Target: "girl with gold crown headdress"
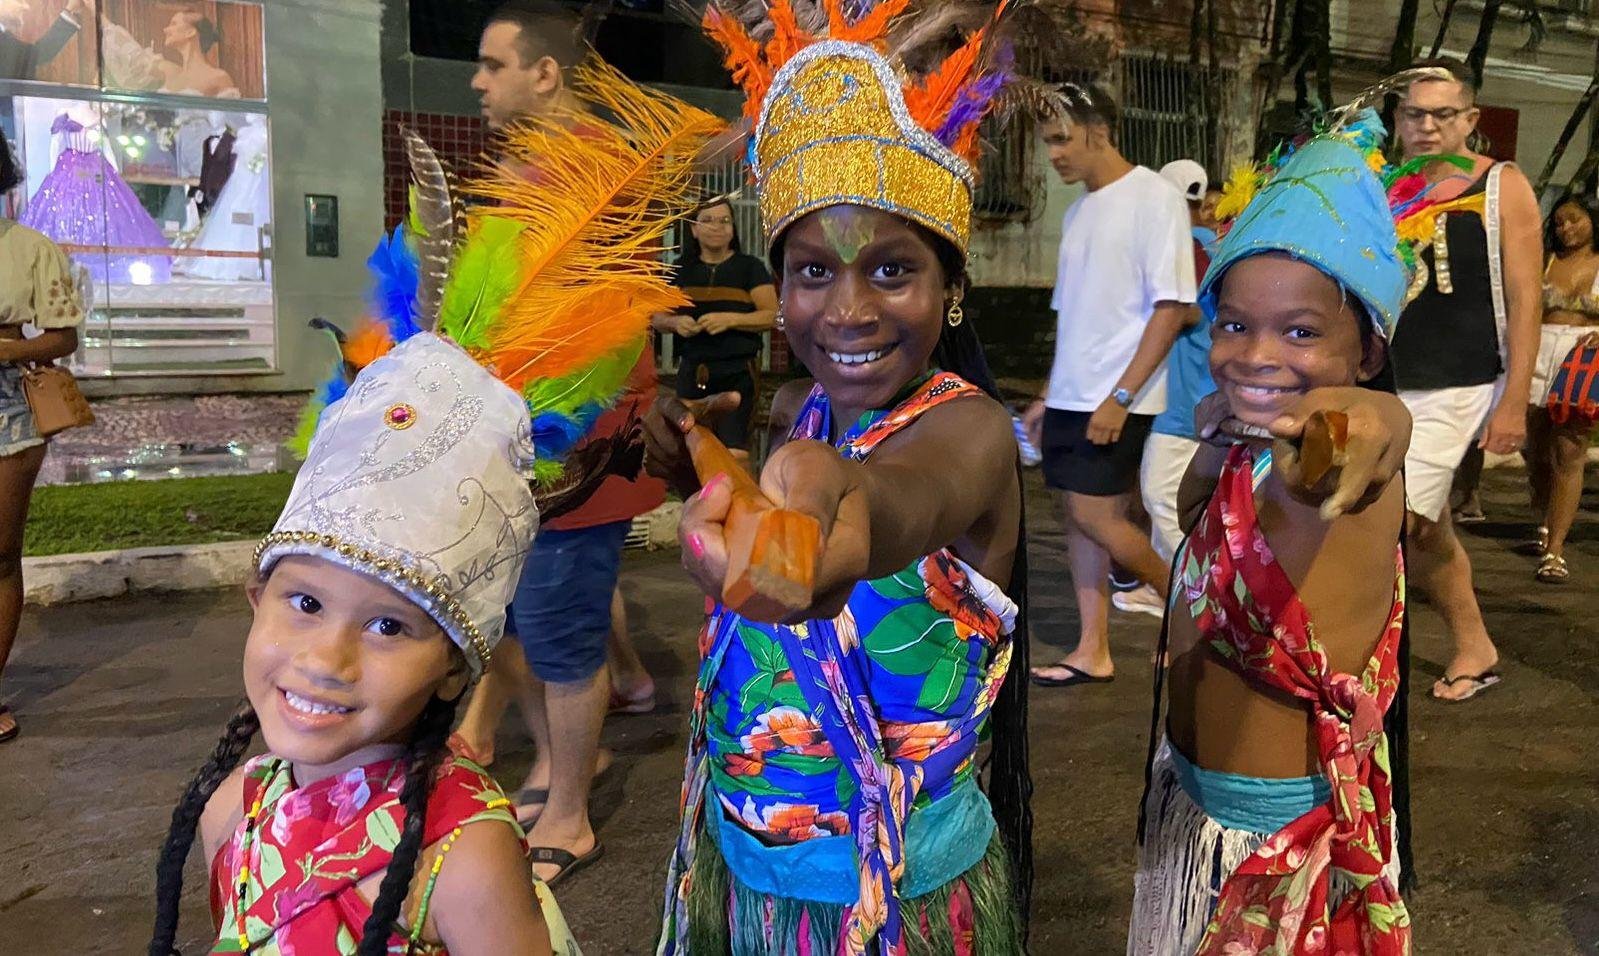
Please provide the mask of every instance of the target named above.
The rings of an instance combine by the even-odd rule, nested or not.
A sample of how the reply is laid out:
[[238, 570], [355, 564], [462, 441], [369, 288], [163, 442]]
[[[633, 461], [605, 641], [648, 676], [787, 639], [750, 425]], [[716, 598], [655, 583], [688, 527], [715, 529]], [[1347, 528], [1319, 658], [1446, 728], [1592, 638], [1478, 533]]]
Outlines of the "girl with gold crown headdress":
[[1381, 123], [1358, 102], [1336, 114], [1323, 133], [1235, 177], [1229, 189], [1231, 221], [1200, 287], [1200, 304], [1212, 326], [1210, 368], [1218, 390], [1200, 402], [1195, 421], [1203, 444], [1184, 480], [1178, 505], [1188, 537], [1178, 552], [1160, 656], [1169, 658], [1167, 721], [1153, 725], [1128, 956], [1252, 953], [1402, 955], [1410, 951], [1410, 917], [1400, 894], [1402, 859], [1408, 851], [1407, 771], [1403, 738], [1405, 648], [1404, 489], [1399, 473], [1410, 434], [1410, 418], [1396, 395], [1374, 389], [1387, 371], [1392, 331], [1414, 282], [1414, 252], [1400, 241], [1414, 215], [1428, 215], [1425, 196], [1392, 210], [1384, 190]]
[[[648, 461], [689, 495], [680, 529], [687, 570], [717, 604], [703, 632], [678, 844], [669, 868], [660, 952], [674, 954], [883, 953], [1020, 953], [1031, 863], [1023, 682], [1005, 676], [1025, 664], [1023, 503], [1014, 435], [962, 306], [978, 125], [1010, 76], [989, 8], [969, 31], [953, 20], [918, 24], [901, 0], [851, 6], [777, 1], [752, 25], [715, 3], [704, 18], [749, 97], [756, 187], [789, 344], [816, 380], [785, 387], [774, 401], [773, 418], [793, 424], [760, 473], [760, 489], [772, 503], [816, 519], [824, 533], [813, 589], [780, 624], [735, 611], [736, 589], [725, 584], [739, 547], [731, 480], [723, 473], [703, 483], [689, 470], [685, 439], [697, 412], [666, 399], [647, 420]], [[889, 36], [955, 37], [955, 50], [930, 67]], [[987, 793], [978, 786], [977, 747], [992, 718], [994, 755]]]

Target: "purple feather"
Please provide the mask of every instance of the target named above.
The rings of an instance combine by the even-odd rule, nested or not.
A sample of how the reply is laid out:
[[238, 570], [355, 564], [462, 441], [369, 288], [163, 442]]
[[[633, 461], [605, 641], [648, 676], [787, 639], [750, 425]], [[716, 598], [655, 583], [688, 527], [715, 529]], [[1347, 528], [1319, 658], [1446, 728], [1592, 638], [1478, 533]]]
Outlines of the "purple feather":
[[982, 120], [989, 106], [997, 95], [1015, 76], [1007, 65], [991, 73], [980, 77], [963, 88], [935, 135], [940, 142], [951, 147], [960, 137], [964, 131]]

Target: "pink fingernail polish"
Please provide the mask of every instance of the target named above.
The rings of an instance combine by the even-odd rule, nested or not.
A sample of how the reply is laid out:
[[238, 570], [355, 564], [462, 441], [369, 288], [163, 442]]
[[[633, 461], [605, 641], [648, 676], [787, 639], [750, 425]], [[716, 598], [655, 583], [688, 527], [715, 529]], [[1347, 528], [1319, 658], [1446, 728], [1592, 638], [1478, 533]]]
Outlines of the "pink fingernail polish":
[[708, 493], [718, 488], [727, 481], [727, 477], [726, 473], [718, 473], [702, 488], [702, 493]]
[[705, 551], [704, 543], [699, 534], [695, 533], [688, 536], [685, 543], [693, 557], [697, 560], [703, 558]]

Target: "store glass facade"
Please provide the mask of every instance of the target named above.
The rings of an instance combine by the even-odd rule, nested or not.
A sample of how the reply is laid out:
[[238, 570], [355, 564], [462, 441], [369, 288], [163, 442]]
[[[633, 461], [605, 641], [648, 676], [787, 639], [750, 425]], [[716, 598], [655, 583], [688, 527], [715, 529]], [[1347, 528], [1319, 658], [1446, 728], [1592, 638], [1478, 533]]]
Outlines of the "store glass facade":
[[135, 376], [257, 374], [278, 369], [274, 312], [271, 143], [261, 5], [237, 0], [0, 0], [0, 121], [26, 175], [3, 213], [52, 237], [67, 250], [85, 281], [90, 316], [73, 367], [80, 376]]

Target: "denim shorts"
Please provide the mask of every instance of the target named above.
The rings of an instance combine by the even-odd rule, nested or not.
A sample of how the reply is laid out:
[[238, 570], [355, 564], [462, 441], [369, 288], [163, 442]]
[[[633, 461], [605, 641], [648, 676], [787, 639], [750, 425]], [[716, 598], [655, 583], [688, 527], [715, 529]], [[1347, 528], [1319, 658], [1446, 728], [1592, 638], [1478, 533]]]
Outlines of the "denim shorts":
[[625, 520], [581, 529], [567, 530], [541, 530], [536, 536], [508, 612], [508, 629], [518, 637], [533, 674], [545, 682], [572, 683], [587, 680], [604, 667], [610, 628], [611, 598], [618, 580], [621, 552], [632, 522]]
[[24, 396], [22, 386], [22, 372], [16, 365], [0, 364], [0, 457], [8, 457], [44, 443], [36, 431], [33, 416]]

